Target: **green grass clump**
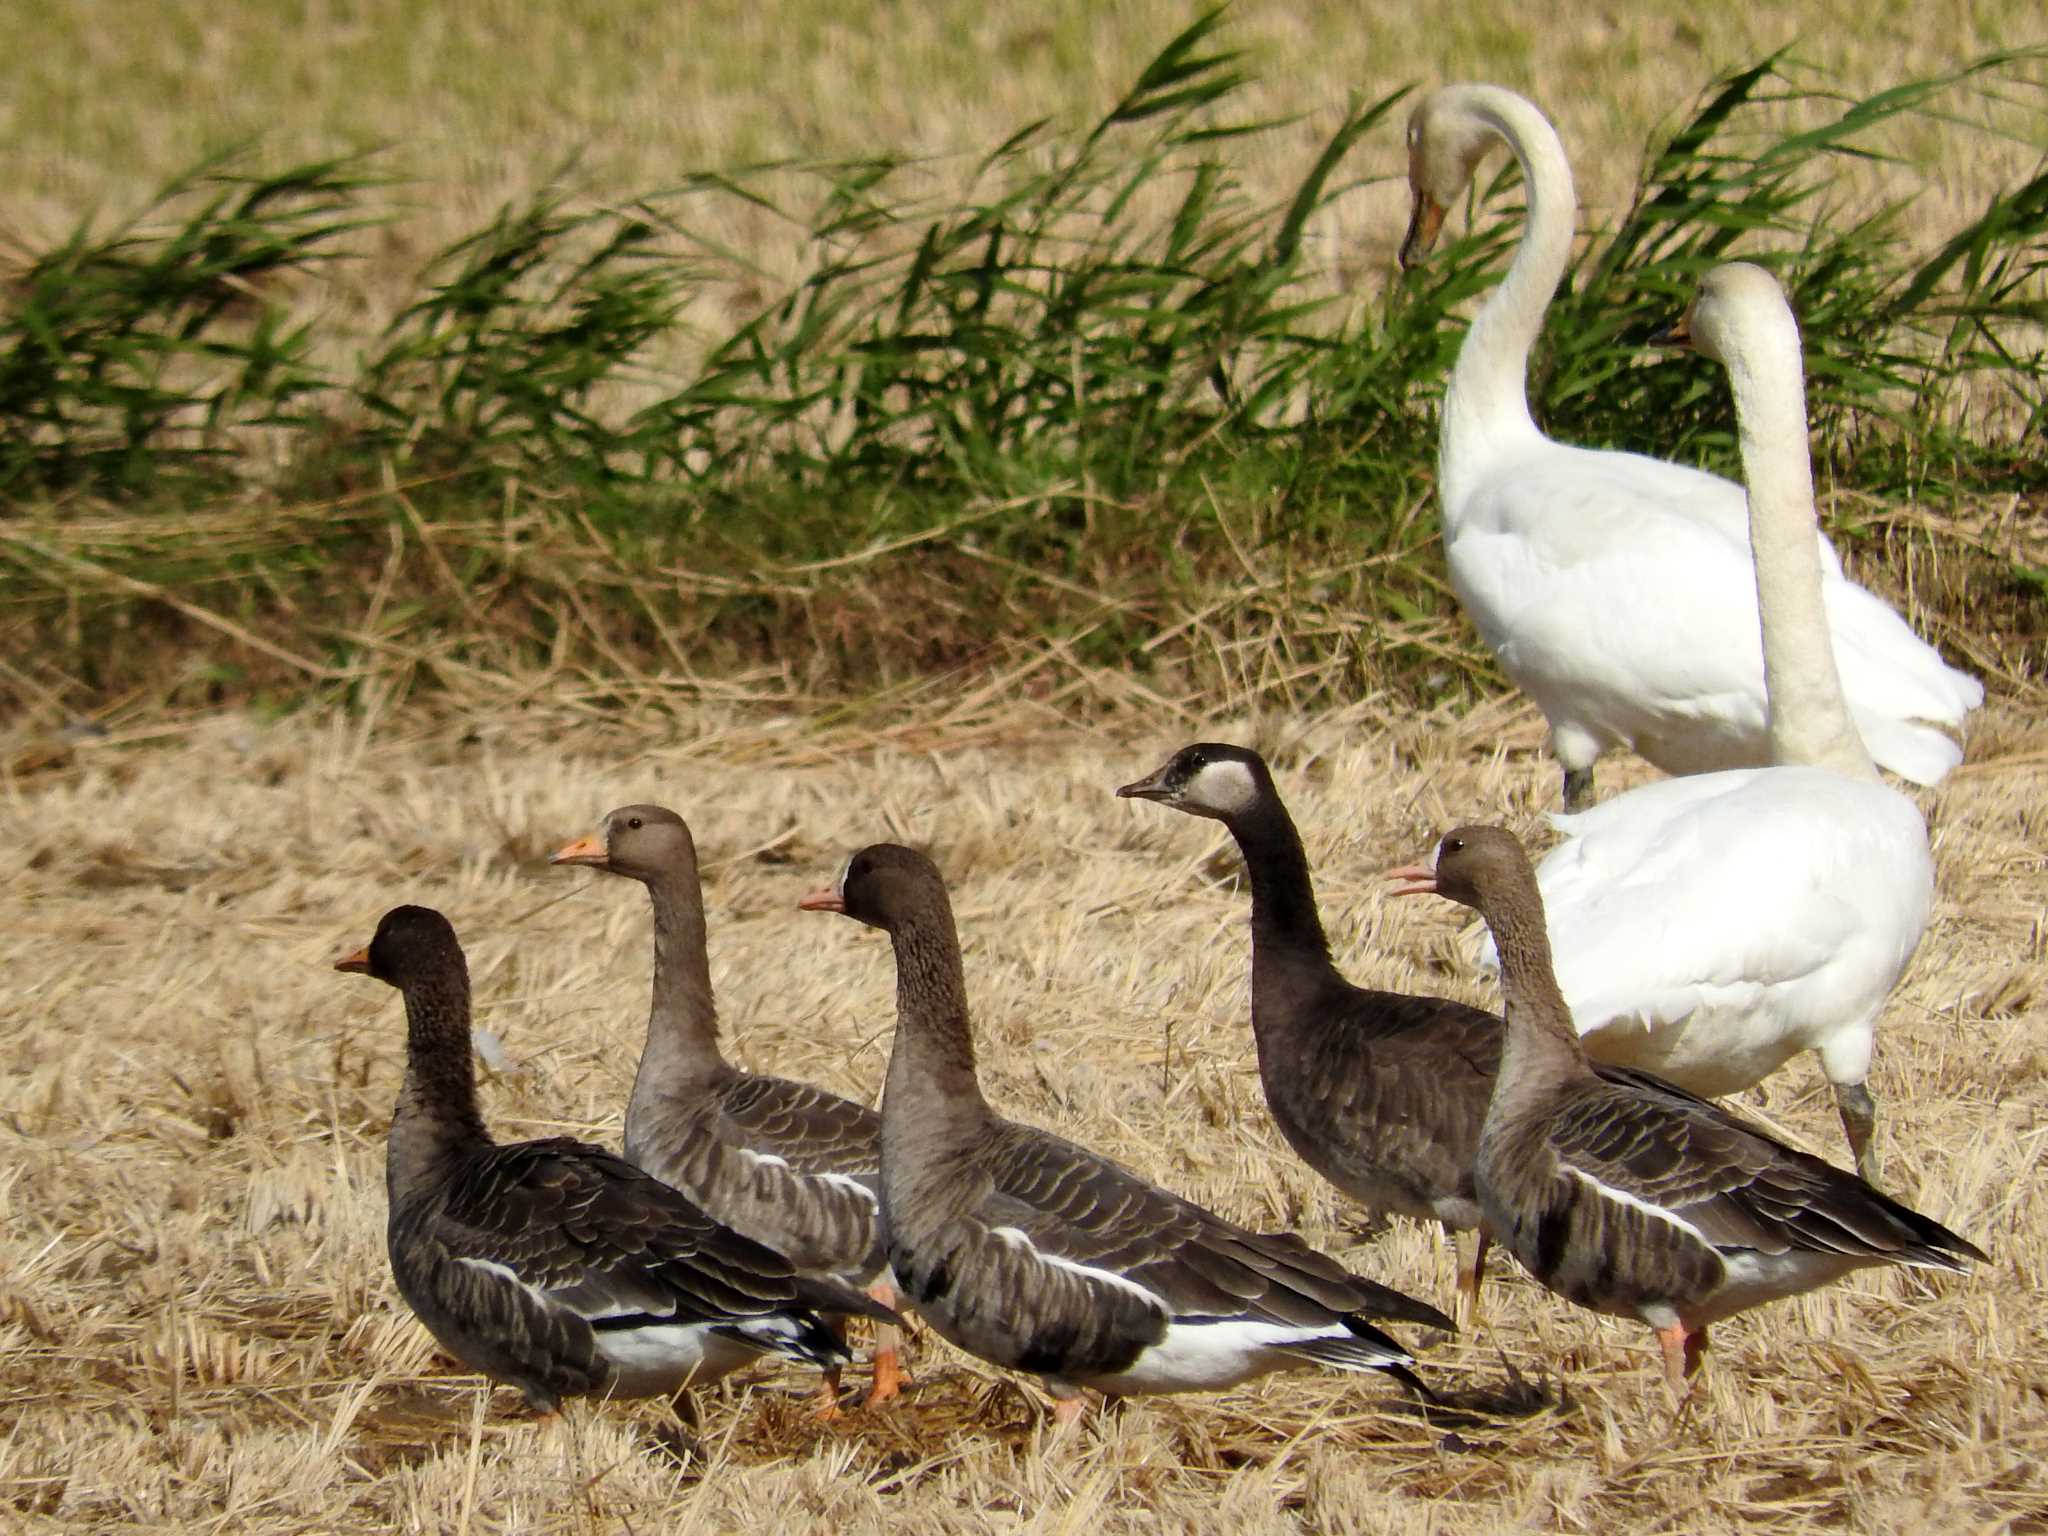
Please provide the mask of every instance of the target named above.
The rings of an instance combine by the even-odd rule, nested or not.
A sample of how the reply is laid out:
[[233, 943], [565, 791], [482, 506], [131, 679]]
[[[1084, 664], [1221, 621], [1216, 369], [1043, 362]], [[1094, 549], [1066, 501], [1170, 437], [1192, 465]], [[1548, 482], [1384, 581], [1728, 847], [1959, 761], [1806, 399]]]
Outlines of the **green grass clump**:
[[[34, 524], [1, 540], [0, 598], [75, 687], [95, 693], [160, 649], [132, 637], [197, 619], [161, 594], [206, 591], [215, 635], [278, 634], [299, 678], [347, 685], [422, 626], [461, 629], [457, 650], [405, 641], [445, 667], [785, 665], [792, 633], [806, 636], [803, 687], [872, 682], [923, 668], [979, 665], [1020, 636], [1172, 690], [1267, 690], [1291, 704], [1387, 684], [1431, 698], [1487, 684], [1428, 551], [1435, 405], [1473, 303], [1497, 282], [1521, 231], [1509, 172], [1479, 194], [1468, 234], [1362, 306], [1331, 298], [1307, 237], [1361, 140], [1390, 133], [1405, 87], [1351, 104], [1283, 199], [1250, 199], [1232, 158], [1264, 125], [1232, 114], [1247, 77], [1212, 10], [1171, 39], [1107, 113], [1074, 134], [1027, 123], [978, 160], [964, 190], [934, 192], [932, 169], [890, 157], [700, 174], [623, 203], [587, 204], [558, 184], [428, 260], [414, 301], [357, 352], [353, 373], [315, 370], [313, 323], [287, 321], [277, 281], [318, 282], [347, 233], [381, 217], [360, 164], [337, 161], [252, 181], [209, 167], [166, 195], [186, 212], [161, 235], [136, 219], [105, 239], [86, 231], [32, 265], [0, 335], [0, 488]], [[2037, 441], [2048, 409], [2048, 174], [2007, 192], [1929, 253], [1906, 249], [1897, 206], [1849, 223], [1832, 217], [1831, 187], [1879, 125], [2039, 64], [2033, 49], [1846, 103], [1793, 83], [1775, 58], [1718, 83], [1646, 164], [1638, 195], [1615, 228], [1591, 232], [1559, 293], [1529, 381], [1538, 417], [1563, 439], [1733, 465], [1729, 400], [1711, 369], [1644, 350], [1711, 264], [1740, 254], [1775, 266], [1803, 316], [1818, 444], [1836, 483], [1872, 490], [2048, 489]], [[182, 506], [195, 476], [216, 490], [241, 483], [299, 536], [54, 535], [66, 516], [36, 499], [70, 487]], [[780, 285], [713, 235], [734, 202], [793, 229], [797, 277]], [[2010, 592], [2013, 623], [2039, 628], [2038, 556], [1983, 541], [1966, 548]], [[758, 297], [678, 364], [678, 332], [748, 287]], [[1788, 101], [1817, 127], [1778, 129]]]
[[[14, 497], [76, 486], [109, 493], [155, 489], [167, 475], [204, 472], [217, 481], [239, 477], [227, 439], [238, 428], [294, 429], [308, 425], [299, 405], [326, 382], [310, 364], [311, 323], [291, 321], [274, 289], [281, 279], [334, 262], [342, 238], [370, 221], [356, 200], [373, 183], [352, 158], [305, 165], [269, 177], [238, 174], [217, 157], [170, 185], [148, 210], [104, 236], [83, 221], [63, 245], [36, 258], [18, 280], [0, 323], [0, 496]], [[153, 213], [198, 201], [167, 233], [147, 231]]]

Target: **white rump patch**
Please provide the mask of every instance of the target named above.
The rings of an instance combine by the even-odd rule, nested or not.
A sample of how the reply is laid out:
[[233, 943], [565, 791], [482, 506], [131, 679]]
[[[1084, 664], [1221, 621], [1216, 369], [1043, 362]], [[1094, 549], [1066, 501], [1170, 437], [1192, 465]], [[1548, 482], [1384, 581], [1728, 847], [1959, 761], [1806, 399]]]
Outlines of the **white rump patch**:
[[1161, 1343], [1147, 1347], [1125, 1371], [1089, 1379], [1087, 1384], [1106, 1391], [1125, 1394], [1219, 1389], [1277, 1370], [1315, 1364], [1341, 1369], [1363, 1369], [1338, 1360], [1307, 1360], [1288, 1352], [1289, 1347], [1321, 1341], [1366, 1344], [1340, 1324], [1316, 1328], [1241, 1319], [1172, 1323]]
[[[614, 1371], [613, 1397], [665, 1396], [687, 1385], [704, 1385], [758, 1359], [764, 1351], [776, 1352], [774, 1344], [764, 1341], [759, 1347], [719, 1331], [714, 1323], [696, 1322], [599, 1331], [596, 1336], [597, 1349]], [[756, 1319], [741, 1326], [748, 1328], [765, 1319]]]
[[1258, 786], [1248, 766], [1237, 759], [1218, 759], [1204, 764], [1189, 781], [1186, 798], [1192, 802], [1225, 815], [1240, 814], [1250, 809], [1259, 798]]

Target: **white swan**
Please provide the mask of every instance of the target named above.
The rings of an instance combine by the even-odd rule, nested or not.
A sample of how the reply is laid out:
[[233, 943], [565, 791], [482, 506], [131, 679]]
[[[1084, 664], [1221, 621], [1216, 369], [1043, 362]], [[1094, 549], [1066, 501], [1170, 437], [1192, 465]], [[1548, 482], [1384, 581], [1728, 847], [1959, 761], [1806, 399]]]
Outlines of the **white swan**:
[[1829, 647], [1808, 451], [1798, 326], [1775, 280], [1761, 268], [1736, 262], [1713, 269], [1674, 336], [1726, 365], [1736, 405], [1768, 695], [1771, 766], [1655, 781], [1581, 814], [1551, 818], [1566, 838], [1537, 869], [1560, 984], [1588, 1051], [1600, 1060], [1642, 1068], [1700, 1094], [1719, 1095], [1751, 1086], [1804, 1049], [1818, 1051], [1861, 1173], [1872, 1178], [1875, 1113], [1866, 1086], [1877, 1015], [1927, 925], [1935, 880], [1924, 822], [1912, 801], [1883, 783], [1852, 723]]
[[[1543, 709], [1564, 774], [1566, 810], [1590, 799], [1593, 762], [1609, 748], [1626, 744], [1668, 773], [1694, 773], [1767, 763], [1766, 706], [1742, 487], [1719, 477], [1645, 456], [1560, 445], [1541, 434], [1530, 416], [1524, 386], [1529, 351], [1569, 257], [1576, 207], [1569, 166], [1554, 129], [1532, 103], [1500, 87], [1465, 83], [1437, 89], [1418, 106], [1407, 128], [1414, 216], [1400, 255], [1405, 268], [1419, 260], [1494, 139], [1503, 139], [1522, 165], [1528, 204], [1526, 232], [1510, 269], [1468, 329], [1444, 399], [1438, 466], [1444, 540], [1451, 580], [1468, 615], [1510, 678]], [[1937, 726], [1956, 728], [1984, 696], [1980, 682], [1946, 665], [1886, 604], [1844, 577], [1832, 547], [1821, 540], [1825, 605], [1849, 710], [1873, 758], [1916, 784], [1937, 782], [1961, 759], [1960, 747]]]

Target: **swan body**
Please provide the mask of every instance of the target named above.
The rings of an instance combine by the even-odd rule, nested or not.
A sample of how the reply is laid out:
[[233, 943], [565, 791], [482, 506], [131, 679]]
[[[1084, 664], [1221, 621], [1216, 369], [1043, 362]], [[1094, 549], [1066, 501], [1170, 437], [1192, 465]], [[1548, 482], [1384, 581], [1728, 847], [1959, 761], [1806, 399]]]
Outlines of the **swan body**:
[[1883, 785], [1846, 779], [1826, 769], [1790, 765], [1657, 781], [1576, 816], [1553, 818], [1566, 840], [1541, 863], [1539, 881], [1556, 951], [1558, 979], [1590, 1053], [1608, 1063], [1634, 1067], [1711, 1097], [1752, 1087], [1804, 1050], [1817, 1051], [1832, 1083], [1861, 1085], [1869, 1073], [1877, 1016], [1929, 920], [1934, 881], [1924, 825], [1913, 803]]
[[1640, 1068], [1701, 1094], [1719, 1095], [1749, 1087], [1804, 1050], [1818, 1051], [1858, 1162], [1869, 1176], [1874, 1113], [1865, 1085], [1880, 1008], [1911, 956], [1930, 916], [1935, 872], [1918, 807], [1882, 782], [1846, 707], [1826, 626], [1824, 562], [1816, 543], [1797, 325], [1774, 278], [1739, 262], [1710, 271], [1683, 327], [1694, 346], [1726, 364], [1734, 390], [1749, 499], [1763, 671], [1768, 680], [1767, 742], [1775, 765], [1651, 783], [1580, 814], [1552, 818], [1565, 839], [1537, 869], [1559, 984], [1590, 1055]]
[[[1592, 764], [1608, 749], [1627, 745], [1668, 773], [1687, 774], [1768, 763], [1768, 722], [1743, 487], [1715, 475], [1642, 455], [1572, 447], [1544, 437], [1528, 412], [1525, 381], [1529, 352], [1569, 257], [1576, 207], [1570, 170], [1555, 130], [1530, 102], [1497, 86], [1445, 86], [1420, 104], [1408, 129], [1415, 216], [1401, 254], [1405, 266], [1419, 260], [1479, 160], [1498, 138], [1518, 157], [1528, 190], [1528, 227], [1507, 275], [1471, 324], [1444, 397], [1438, 482], [1448, 571], [1464, 609], [1506, 673], [1544, 712], [1566, 780], [1566, 810], [1578, 809], [1590, 795]], [[1949, 735], [1983, 699], [1981, 683], [1946, 664], [1887, 604], [1847, 579], [1831, 546], [1816, 530], [1826, 616], [1850, 713], [1872, 757], [1913, 783], [1935, 783], [1960, 761], [1961, 749]]]

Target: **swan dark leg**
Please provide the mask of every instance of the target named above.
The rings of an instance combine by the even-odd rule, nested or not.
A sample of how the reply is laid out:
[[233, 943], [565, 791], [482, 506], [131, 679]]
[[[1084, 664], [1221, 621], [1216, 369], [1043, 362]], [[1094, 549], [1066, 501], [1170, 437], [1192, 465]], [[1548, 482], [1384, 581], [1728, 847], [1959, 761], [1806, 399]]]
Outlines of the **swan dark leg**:
[[1858, 1174], [1867, 1182], [1877, 1186], [1880, 1168], [1875, 1141], [1876, 1111], [1866, 1083], [1838, 1083], [1833, 1085], [1840, 1116]]
[[1589, 765], [1581, 769], [1565, 768], [1563, 776], [1563, 810], [1568, 813], [1575, 813], [1590, 807], [1594, 793], [1594, 768]]

